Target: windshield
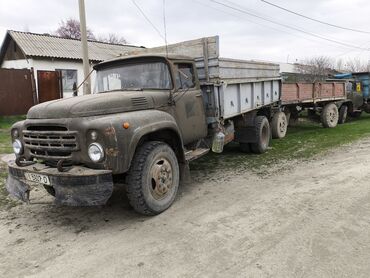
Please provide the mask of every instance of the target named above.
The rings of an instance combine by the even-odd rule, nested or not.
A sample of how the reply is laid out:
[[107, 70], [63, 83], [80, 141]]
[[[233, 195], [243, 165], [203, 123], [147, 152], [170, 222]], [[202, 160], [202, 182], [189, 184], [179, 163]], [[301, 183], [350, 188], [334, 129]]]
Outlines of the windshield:
[[171, 89], [172, 87], [170, 73], [167, 65], [163, 62], [146, 62], [144, 63], [126, 64], [122, 64], [118, 66], [100, 70], [97, 71], [96, 82], [96, 87], [95, 89], [96, 93], [117, 90], [144, 89]]

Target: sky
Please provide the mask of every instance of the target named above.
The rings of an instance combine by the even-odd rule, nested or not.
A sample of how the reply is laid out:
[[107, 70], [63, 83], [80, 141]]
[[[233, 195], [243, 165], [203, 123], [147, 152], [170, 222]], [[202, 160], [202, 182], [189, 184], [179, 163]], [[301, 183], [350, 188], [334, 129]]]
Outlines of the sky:
[[[131, 0], [85, 0], [87, 25], [97, 36], [112, 33], [125, 37], [130, 44], [149, 47], [163, 45], [164, 27], [163, 7], [165, 10], [166, 31], [168, 44], [207, 36], [220, 35], [221, 57], [260, 60], [279, 62], [294, 62], [318, 56], [329, 56], [335, 59], [359, 59], [365, 63], [370, 59], [370, 29], [370, 0], [268, 0], [275, 4], [316, 19], [348, 28], [362, 30], [369, 33], [362, 33], [336, 28], [302, 18], [267, 4], [259, 0], [215, 0], [218, 2], [235, 8], [243, 12], [226, 7], [211, 0], [141, 0], [135, 0], [137, 4], [160, 32], [161, 36], [143, 16]], [[26, 0], [0, 0], [0, 43], [8, 29], [38, 33], [53, 33], [62, 20], [79, 17], [78, 8], [78, 0], [40, 0], [36, 1]], [[251, 16], [250, 14], [270, 20], [268, 21]], [[338, 41], [351, 46], [345, 46], [332, 41]], [[275, 24], [270, 21], [284, 25]]]

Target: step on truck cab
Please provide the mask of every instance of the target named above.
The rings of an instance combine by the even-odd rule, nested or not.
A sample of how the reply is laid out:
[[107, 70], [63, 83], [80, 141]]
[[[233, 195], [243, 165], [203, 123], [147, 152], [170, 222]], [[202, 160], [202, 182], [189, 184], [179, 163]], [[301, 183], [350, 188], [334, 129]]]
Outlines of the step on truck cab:
[[285, 137], [287, 123], [285, 115], [279, 108], [280, 88], [279, 66], [274, 64], [219, 58], [219, 37], [211, 37], [150, 49], [144, 49], [139, 52], [96, 64], [96, 86], [94, 94], [42, 103], [31, 108], [25, 121], [18, 122], [10, 129], [16, 160], [8, 163], [9, 173], [6, 186], [10, 194], [27, 202], [33, 185], [42, 186], [55, 198], [56, 203], [75, 206], [84, 205], [104, 205], [110, 197], [115, 183], [124, 183], [130, 203], [137, 212], [148, 215], [158, 214], [165, 210], [173, 203], [181, 180], [185, 179], [188, 173], [188, 163], [210, 151], [222, 152], [224, 145], [233, 141], [238, 142], [243, 152], [265, 153], [269, 145], [272, 132], [276, 138]]

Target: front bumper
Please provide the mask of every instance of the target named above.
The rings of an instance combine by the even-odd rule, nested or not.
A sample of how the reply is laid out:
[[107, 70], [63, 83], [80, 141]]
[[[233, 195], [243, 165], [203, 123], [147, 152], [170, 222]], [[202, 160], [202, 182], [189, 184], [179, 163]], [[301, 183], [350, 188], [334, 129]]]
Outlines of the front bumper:
[[8, 178], [6, 182], [6, 188], [11, 195], [25, 202], [28, 202], [31, 189], [31, 185], [37, 185], [37, 183], [27, 180], [25, 176], [26, 172], [48, 176], [50, 182], [50, 186], [55, 190], [55, 203], [64, 205], [75, 206], [83, 206], [104, 205], [113, 193], [113, 183], [112, 172], [107, 170], [96, 170], [80, 166], [75, 166], [65, 172], [59, 172], [56, 168], [52, 168], [40, 163], [22, 167], [16, 165], [14, 161], [8, 162]]

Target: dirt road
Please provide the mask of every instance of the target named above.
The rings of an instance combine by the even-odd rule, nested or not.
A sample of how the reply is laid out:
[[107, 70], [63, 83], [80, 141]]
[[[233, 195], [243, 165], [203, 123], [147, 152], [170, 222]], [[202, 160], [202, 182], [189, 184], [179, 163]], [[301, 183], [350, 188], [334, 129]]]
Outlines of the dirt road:
[[263, 178], [247, 171], [237, 176], [230, 172], [204, 177], [204, 172], [193, 172], [194, 182], [182, 187], [179, 198], [170, 210], [156, 217], [150, 218], [139, 216], [130, 209], [121, 191], [117, 191], [108, 206], [101, 208], [76, 208], [56, 207], [51, 203], [51, 199], [40, 190], [34, 196], [33, 205], [21, 205], [0, 213], [0, 277], [225, 277], [370, 277], [370, 138], [305, 162], [290, 162], [284, 171], [272, 169]]

